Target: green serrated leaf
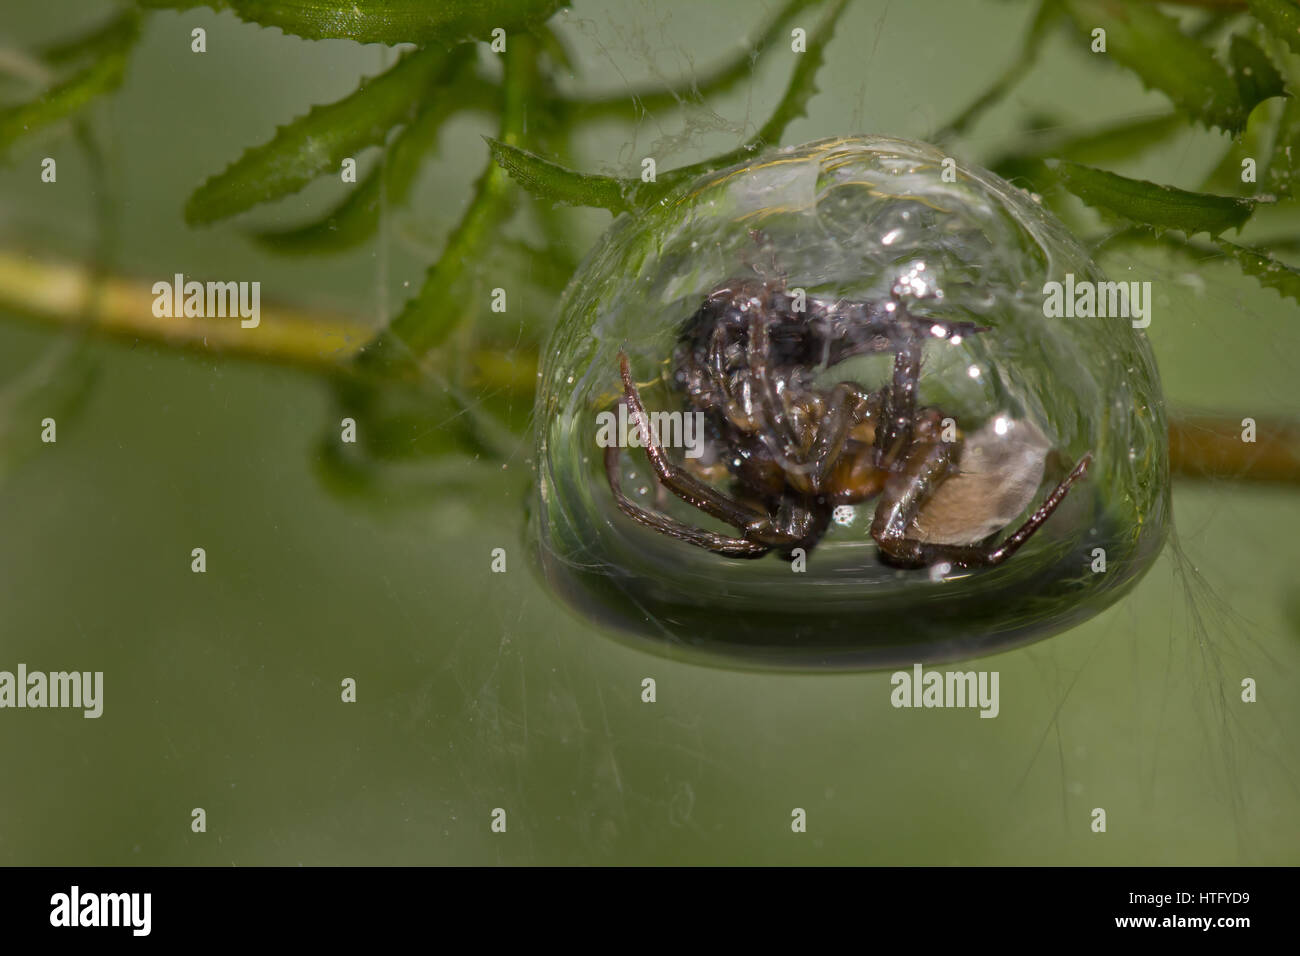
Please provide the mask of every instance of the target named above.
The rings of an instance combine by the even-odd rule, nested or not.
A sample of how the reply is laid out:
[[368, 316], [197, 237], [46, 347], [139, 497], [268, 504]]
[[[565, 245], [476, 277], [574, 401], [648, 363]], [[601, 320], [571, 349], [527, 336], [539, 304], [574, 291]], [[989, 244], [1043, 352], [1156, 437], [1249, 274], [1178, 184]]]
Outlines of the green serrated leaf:
[[695, 77], [686, 89], [659, 86], [621, 91], [614, 95], [603, 94], [589, 98], [579, 96], [568, 99], [559, 107], [575, 120], [582, 121], [606, 115], [632, 114], [636, 115], [679, 107], [688, 102], [702, 102], [706, 96], [715, 96], [726, 92], [745, 79], [752, 77], [758, 58], [767, 53], [789, 48], [786, 28], [796, 15], [822, 0], [789, 0], [773, 15], [753, 43], [740, 50], [723, 65]]
[[1045, 185], [1051, 182], [1051, 174], [1043, 162], [1045, 158], [1054, 156], [1091, 164], [1128, 159], [1164, 142], [1187, 128], [1187, 120], [1181, 112], [1173, 112], [1161, 116], [1126, 120], [1080, 133], [1053, 133], [1032, 135], [1023, 143], [991, 161], [987, 166], [999, 175], [1013, 182]]
[[427, 110], [397, 135], [388, 148], [385, 161], [378, 164], [355, 186], [350, 187], [346, 198], [324, 216], [312, 222], [291, 228], [259, 231], [252, 234], [253, 240], [275, 252], [291, 255], [321, 254], [344, 251], [365, 241], [377, 232], [384, 198], [396, 206], [404, 201], [420, 168], [420, 158], [432, 147], [442, 120], [449, 110]]
[[1241, 35], [1234, 35], [1231, 40], [1230, 52], [1233, 74], [1243, 106], [1248, 113], [1265, 100], [1286, 94], [1285, 84], [1281, 74], [1268, 57], [1255, 43]]
[[1240, 266], [1243, 272], [1257, 279], [1261, 285], [1274, 290], [1300, 304], [1300, 270], [1282, 262], [1269, 253], [1220, 239], [1215, 241], [1218, 247], [1231, 256]]
[[29, 102], [0, 110], [0, 153], [6, 150], [22, 136], [48, 126], [75, 113], [95, 99], [119, 86], [124, 76], [129, 51], [138, 35], [138, 22], [132, 17], [113, 24], [105, 31], [97, 31], [92, 37], [95, 51], [101, 56], [89, 66]]
[[420, 290], [406, 302], [387, 328], [362, 356], [362, 360], [373, 367], [415, 361], [442, 344], [462, 321], [467, 310], [453, 304], [455, 293], [464, 291], [460, 284], [464, 281], [467, 263], [474, 251], [482, 248], [495, 228], [509, 215], [510, 207], [506, 200], [508, 181], [503, 170], [490, 164], [477, 183], [470, 205], [449, 236], [441, 256], [427, 271]]
[[657, 182], [647, 184], [635, 183], [633, 197], [635, 204], [644, 207], [658, 201], [669, 193], [700, 175], [744, 161], [766, 147], [775, 146], [783, 136], [786, 128], [795, 119], [807, 115], [807, 106], [817, 92], [816, 75], [824, 61], [826, 46], [834, 35], [835, 25], [847, 4], [847, 0], [837, 0], [830, 7], [815, 31], [790, 78], [784, 94], [768, 120], [753, 139], [736, 149], [704, 161], [675, 169], [659, 176]]
[[1189, 128], [1185, 117], [1178, 112], [1161, 116], [1125, 121], [1106, 128], [1069, 136], [1061, 145], [1059, 153], [1073, 160], [1089, 163], [1117, 161], [1128, 158], [1166, 142], [1175, 135]]
[[[454, 293], [464, 291], [462, 284], [475, 261], [481, 258], [487, 241], [512, 212], [510, 178], [504, 169], [490, 159], [475, 185], [471, 202], [450, 235], [439, 259], [428, 269], [419, 291], [407, 301], [390, 323], [358, 356], [358, 367], [369, 370], [410, 369], [420, 364], [428, 353], [446, 341], [470, 309], [457, 306]], [[500, 120], [499, 141], [513, 147], [522, 135], [526, 123], [528, 97], [538, 82], [536, 42], [528, 35], [519, 37], [508, 47], [503, 64], [503, 107]]]
[[[273, 251], [290, 255], [338, 252], [355, 246], [371, 237], [379, 227], [382, 204], [399, 205], [404, 202], [422, 167], [424, 157], [435, 148], [439, 133], [448, 118], [463, 110], [491, 108], [496, 100], [483, 95], [486, 91], [480, 83], [453, 83], [450, 87], [438, 82], [439, 96], [425, 107], [387, 146], [383, 160], [356, 185], [348, 187], [347, 197], [326, 215], [311, 223], [287, 229], [261, 231], [253, 234], [255, 240]], [[460, 74], [471, 59], [455, 55], [448, 65], [448, 76]]]
[[1267, 174], [1269, 185], [1280, 197], [1291, 197], [1295, 189], [1297, 164], [1300, 164], [1300, 98], [1293, 97], [1286, 102], [1275, 132], [1272, 152], [1269, 158]]
[[1204, 231], [1215, 237], [1230, 228], [1239, 229], [1250, 217], [1256, 205], [1254, 200], [1192, 192], [1144, 181], [1126, 178], [1113, 173], [1064, 161], [1058, 161], [1055, 166], [1056, 174], [1064, 186], [1089, 205], [1102, 211], [1157, 230], [1174, 229], [1191, 236]]
[[305, 115], [278, 129], [271, 141], [246, 151], [237, 161], [199, 187], [186, 203], [185, 218], [191, 224], [207, 224], [242, 212], [258, 204], [297, 192], [321, 174], [339, 170], [342, 160], [383, 141], [390, 129], [413, 118], [448, 54], [432, 48], [408, 54], [385, 73], [362, 82], [358, 90], [336, 103], [314, 107]]
[[524, 29], [545, 21], [563, 5], [561, 0], [137, 0], [143, 8], [181, 10], [204, 6], [220, 11], [229, 10], [241, 19], [309, 39], [350, 39], [363, 43], [406, 43], [451, 45], [460, 42], [489, 39], [492, 29], [511, 31]]
[[[1264, 154], [1264, 144], [1271, 128], [1274, 124], [1269, 110], [1263, 110], [1252, 114], [1244, 133], [1228, 147], [1218, 165], [1200, 186], [1200, 191], [1214, 193], [1255, 193], [1258, 189], [1257, 181], [1264, 175], [1265, 162], [1260, 161]], [[1254, 160], [1256, 165], [1256, 183], [1246, 183], [1242, 181], [1243, 165], [1246, 159]]]
[[1249, 9], [1251, 14], [1275, 36], [1284, 41], [1293, 52], [1300, 53], [1300, 4], [1292, 0], [1249, 0]]
[[1105, 29], [1106, 55], [1136, 73], [1145, 84], [1166, 94], [1176, 106], [1200, 122], [1236, 133], [1244, 126], [1248, 112], [1243, 103], [1236, 83], [1205, 45], [1181, 31], [1178, 21], [1160, 11], [1154, 4], [1132, 0], [1062, 0], [1075, 23], [1090, 41], [1093, 29]]
[[773, 113], [754, 138], [738, 148], [707, 160], [661, 173], [654, 182], [644, 183], [638, 180], [578, 173], [524, 150], [489, 140], [494, 159], [522, 186], [535, 195], [562, 203], [603, 208], [616, 212], [651, 204], [700, 174], [735, 164], [779, 141], [785, 129], [795, 118], [806, 115], [807, 104], [816, 93], [815, 76], [824, 61], [825, 46], [834, 33], [834, 27], [848, 0], [837, 0], [830, 7], [798, 62], [785, 91]]
[[1056, 156], [1090, 164], [1128, 159], [1167, 140], [1187, 127], [1187, 121], [1181, 113], [1174, 112], [1154, 117], [1143, 117], [1123, 120], [1079, 133], [1065, 133], [1033, 136], [1028, 142], [997, 159], [991, 167], [996, 171], [999, 164], [1015, 161], [1033, 160]]
[[520, 185], [535, 196], [570, 205], [604, 208], [616, 213], [630, 208], [625, 195], [631, 188], [631, 181], [609, 176], [584, 174], [559, 165], [528, 151], [485, 137], [489, 145], [493, 160]]
[[818, 25], [814, 36], [809, 42], [805, 53], [801, 55], [781, 100], [771, 116], [759, 131], [755, 145], [773, 146], [779, 142], [789, 124], [795, 119], [806, 116], [808, 104], [818, 91], [816, 76], [825, 59], [826, 46], [834, 35], [835, 25], [847, 5], [847, 0], [836, 0]]

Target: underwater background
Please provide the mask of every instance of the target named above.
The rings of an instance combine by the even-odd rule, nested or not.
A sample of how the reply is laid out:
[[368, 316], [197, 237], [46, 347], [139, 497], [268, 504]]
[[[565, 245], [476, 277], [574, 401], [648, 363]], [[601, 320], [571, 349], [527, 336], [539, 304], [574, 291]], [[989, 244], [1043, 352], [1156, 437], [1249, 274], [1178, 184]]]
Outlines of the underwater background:
[[[403, 490], [340, 491], [321, 448], [341, 418], [338, 395], [310, 371], [126, 340], [88, 339], [68, 375], [95, 373], [52, 444], [33, 447], [41, 416], [5, 425], [0, 458], [0, 669], [104, 671], [104, 716], [52, 710], [0, 710], [0, 864], [465, 864], [469, 863], [1294, 864], [1300, 861], [1298, 489], [1219, 480], [1175, 484], [1173, 503], [1181, 561], [1168, 550], [1129, 596], [1089, 622], [1043, 642], [943, 669], [999, 671], [1001, 714], [892, 708], [889, 673], [792, 674], [697, 666], [640, 652], [578, 616], [548, 591], [535, 569], [526, 532], [533, 471], [528, 389], [486, 386], [474, 400], [516, 428], [495, 455], [448, 443]], [[260, 280], [266, 301], [349, 314], [375, 330], [423, 278], [425, 264], [464, 205], [496, 124], [489, 115], [456, 116], [444, 130], [406, 208], [385, 215], [378, 239], [339, 256], [273, 257], [230, 224], [191, 229], [180, 213], [193, 188], [309, 105], [337, 99], [396, 58], [391, 49], [342, 41], [305, 42], [201, 8], [149, 16], [119, 92], [96, 108], [101, 154], [89, 160], [67, 136], [20, 141], [0, 169], [0, 254], [88, 262], [97, 243], [96, 202], [112, 203], [114, 268], [133, 276]], [[809, 114], [786, 131], [786, 143], [864, 131], [924, 140], [990, 81], [1021, 41], [1028, 8], [1001, 2], [852, 3], [830, 43]], [[1154, 251], [1106, 259], [1111, 278], [1153, 279], [1158, 291], [1150, 334], [1171, 408], [1259, 418], [1300, 416], [1298, 308], [1221, 263], [1200, 269]], [[611, 91], [678, 75], [720, 59], [762, 11], [752, 3], [582, 2], [554, 22], [570, 43], [581, 88]], [[572, 146], [582, 169], [634, 172], [647, 151], [684, 164], [735, 144], [781, 94], [787, 67], [766, 60], [746, 82], [694, 112], [594, 124]], [[1063, 124], [1163, 111], [1164, 98], [1057, 38], [1041, 53], [1034, 81], [1020, 86], [958, 149], [965, 162], [993, 156], [1026, 116], [1050, 110]], [[32, 48], [112, 13], [111, 3], [7, 1], [0, 22], [4, 47]], [[1194, 131], [1145, 154], [1122, 171], [1164, 182], [1194, 182], [1216, 163], [1217, 135]], [[63, 332], [0, 309], [0, 384], [18, 379], [63, 342]], [[610, 223], [607, 212], [573, 210], [561, 235], [543, 236], [525, 215], [512, 229], [577, 261]], [[259, 227], [294, 225], [342, 194], [329, 176], [284, 203], [249, 215]], [[538, 293], [492, 318], [520, 341], [543, 342], [558, 300]], [[463, 422], [452, 410], [418, 430], [428, 444]], [[41, 157], [59, 156], [58, 185], [38, 182]], [[190, 52], [192, 27], [207, 29], [207, 54]], [[1244, 677], [1258, 681], [1258, 703], [1239, 702]], [[192, 548], [206, 549], [207, 573], [190, 572]], [[807, 810], [807, 833], [791, 833], [792, 809]], [[340, 681], [356, 679], [356, 703], [340, 702]], [[493, 809], [507, 810], [507, 832], [491, 832]], [[1090, 830], [1095, 807], [1106, 808], [1107, 832]], [[657, 701], [642, 703], [643, 678], [655, 678]], [[490, 571], [495, 548], [506, 549], [507, 572]], [[207, 811], [207, 832], [190, 829], [195, 807]], [[519, 269], [506, 255], [478, 271]], [[448, 290], [448, 308], [476, 288]]]

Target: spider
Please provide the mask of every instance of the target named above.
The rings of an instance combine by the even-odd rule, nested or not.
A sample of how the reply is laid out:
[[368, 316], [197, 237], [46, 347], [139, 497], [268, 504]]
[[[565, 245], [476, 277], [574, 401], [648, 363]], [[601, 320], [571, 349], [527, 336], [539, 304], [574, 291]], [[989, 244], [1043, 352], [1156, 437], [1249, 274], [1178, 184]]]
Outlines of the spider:
[[[641, 397], [624, 352], [618, 355], [624, 402], [660, 485], [701, 511], [739, 530], [738, 537], [694, 527], [631, 501], [621, 489], [618, 446], [604, 449], [608, 483], [622, 513], [661, 533], [731, 558], [758, 558], [772, 551], [791, 561], [797, 548], [808, 554], [826, 533], [835, 507], [879, 497], [870, 531], [885, 563], [909, 569], [945, 563], [956, 569], [995, 565], [1005, 561], [1040, 528], [1090, 466], [1091, 454], [1086, 454], [1019, 528], [999, 543], [995, 538], [1030, 498], [1021, 501], [987, 533], [991, 505], [985, 502], [1002, 489], [978, 495], [959, 517], [975, 540], [946, 543], [917, 533], [915, 523], [942, 484], [958, 473], [963, 439], [943, 441], [943, 412], [916, 404], [923, 343], [930, 338], [953, 341], [989, 330], [969, 322], [945, 322], [910, 315], [896, 294], [886, 302], [855, 302], [803, 296], [801, 312], [782, 279], [731, 279], [714, 290], [683, 325], [672, 361], [671, 386], [683, 396], [687, 411], [703, 412], [709, 453], [698, 462], [675, 463], [653, 442]], [[820, 388], [813, 384], [815, 372], [857, 355], [893, 353], [892, 380], [873, 392], [851, 381]], [[734, 493], [724, 494], [712, 484], [729, 476]]]

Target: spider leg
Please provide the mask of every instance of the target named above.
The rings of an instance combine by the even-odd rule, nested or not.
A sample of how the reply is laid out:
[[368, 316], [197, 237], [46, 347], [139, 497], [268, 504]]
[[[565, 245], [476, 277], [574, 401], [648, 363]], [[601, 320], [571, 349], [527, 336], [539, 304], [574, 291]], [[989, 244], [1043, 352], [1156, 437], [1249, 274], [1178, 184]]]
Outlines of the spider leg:
[[822, 494], [833, 470], [839, 462], [848, 434], [854, 427], [872, 416], [878, 403], [875, 397], [854, 383], [842, 381], [831, 389], [827, 398], [826, 411], [817, 427], [817, 434], [806, 463], [809, 467], [807, 477], [809, 493]]
[[915, 433], [916, 400], [922, 353], [921, 343], [911, 340], [900, 344], [895, 355], [892, 382], [885, 390], [881, 420], [876, 432], [875, 449], [877, 467], [891, 468], [900, 464], [906, 468]]
[[671, 462], [653, 440], [637, 388], [631, 376], [626, 354], [619, 352], [621, 376], [625, 387], [625, 400], [629, 408], [631, 419], [635, 422], [648, 459], [660, 482], [680, 498], [698, 509], [743, 531], [753, 528], [762, 528], [770, 522], [767, 513], [745, 507], [701, 481]]
[[787, 409], [769, 373], [770, 341], [766, 324], [756, 315], [751, 319], [747, 353], [747, 364], [757, 384], [757, 401], [771, 430], [780, 436], [772, 439], [766, 431], [760, 434], [767, 448], [782, 464], [788, 482], [803, 493], [821, 494], [837, 461], [849, 431], [872, 414], [877, 399], [854, 383], [842, 381], [829, 391], [825, 411], [812, 427], [813, 432], [811, 444], [797, 435]]
[[872, 523], [871, 534], [885, 551], [891, 554], [905, 540], [909, 526], [933, 492], [955, 468], [961, 446], [959, 442], [945, 442], [940, 439], [937, 413], [931, 412], [920, 420], [919, 435], [887, 479]]
[[[799, 443], [786, 409], [769, 374], [770, 341], [767, 326], [761, 315], [755, 313], [750, 318], [746, 357], [747, 366], [757, 386], [755, 398], [770, 429], [760, 431], [760, 436], [773, 455], [788, 466], [802, 464], [802, 457], [799, 453]], [[771, 432], [777, 433], [774, 439]]]
[[646, 526], [665, 535], [682, 540], [723, 556], [741, 558], [755, 558], [763, 556], [771, 550], [768, 546], [688, 526], [665, 515], [643, 509], [627, 497], [622, 490], [619, 469], [620, 450], [616, 445], [605, 449], [604, 456], [608, 481], [619, 509], [629, 517]]
[[744, 407], [732, 396], [728, 381], [725, 356], [728, 338], [725, 326], [719, 323], [714, 329], [709, 346], [706, 367], [709, 380], [713, 387], [716, 399], [723, 408], [729, 420], [738, 427], [751, 428], [753, 409]]
[[971, 321], [954, 321], [916, 316], [907, 311], [903, 302], [896, 297], [888, 301], [858, 302], [810, 297], [806, 301], [809, 321], [826, 329], [826, 351], [821, 364], [832, 366], [854, 355], [896, 351], [900, 346], [932, 338], [953, 341], [990, 330]]
[[[1091, 454], [1085, 454], [1071, 471], [1046, 498], [1041, 505], [1018, 529], [999, 544], [967, 545], [952, 545], [923, 542], [905, 537], [906, 529], [924, 501], [921, 496], [913, 496], [900, 508], [892, 510], [882, 519], [880, 510], [871, 530], [886, 558], [892, 563], [907, 567], [919, 567], [945, 561], [957, 568], [994, 566], [1006, 560], [1036, 532], [1065, 498], [1073, 483], [1085, 475], [1091, 461]], [[924, 454], [917, 457], [922, 462], [928, 461], [928, 456]]]

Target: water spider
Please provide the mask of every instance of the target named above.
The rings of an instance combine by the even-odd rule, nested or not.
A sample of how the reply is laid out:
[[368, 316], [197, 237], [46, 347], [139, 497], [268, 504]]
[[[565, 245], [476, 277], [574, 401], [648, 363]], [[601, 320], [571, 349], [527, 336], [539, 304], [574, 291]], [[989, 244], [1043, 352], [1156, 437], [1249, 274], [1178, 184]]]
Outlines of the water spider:
[[[911, 315], [898, 295], [877, 303], [834, 300], [790, 291], [780, 279], [733, 279], [718, 286], [682, 326], [671, 364], [671, 387], [681, 396], [688, 412], [703, 413], [708, 447], [702, 458], [675, 463], [653, 439], [644, 405], [624, 352], [618, 357], [626, 407], [660, 485], [694, 507], [740, 531], [738, 536], [708, 531], [639, 505], [622, 492], [619, 448], [605, 448], [605, 471], [620, 511], [658, 532], [728, 557], [756, 558], [774, 551], [789, 560], [799, 548], [807, 555], [826, 533], [836, 507], [878, 498], [870, 531], [886, 564], [911, 568], [945, 563], [956, 569], [1003, 563], [1041, 527], [1088, 468], [1092, 455], [1084, 455], [1025, 521], [1004, 539], [999, 536], [1028, 503], [1041, 478], [1041, 462], [1032, 482], [1015, 469], [991, 470], [978, 477], [962, 469], [964, 439], [942, 410], [917, 404], [923, 346], [928, 339], [955, 342], [990, 330], [969, 321], [949, 322]], [[873, 391], [850, 380], [822, 388], [813, 381], [818, 373], [856, 355], [892, 353], [892, 378]], [[958, 494], [938, 494], [963, 482], [973, 486]], [[714, 486], [725, 479], [731, 483], [730, 495]]]

